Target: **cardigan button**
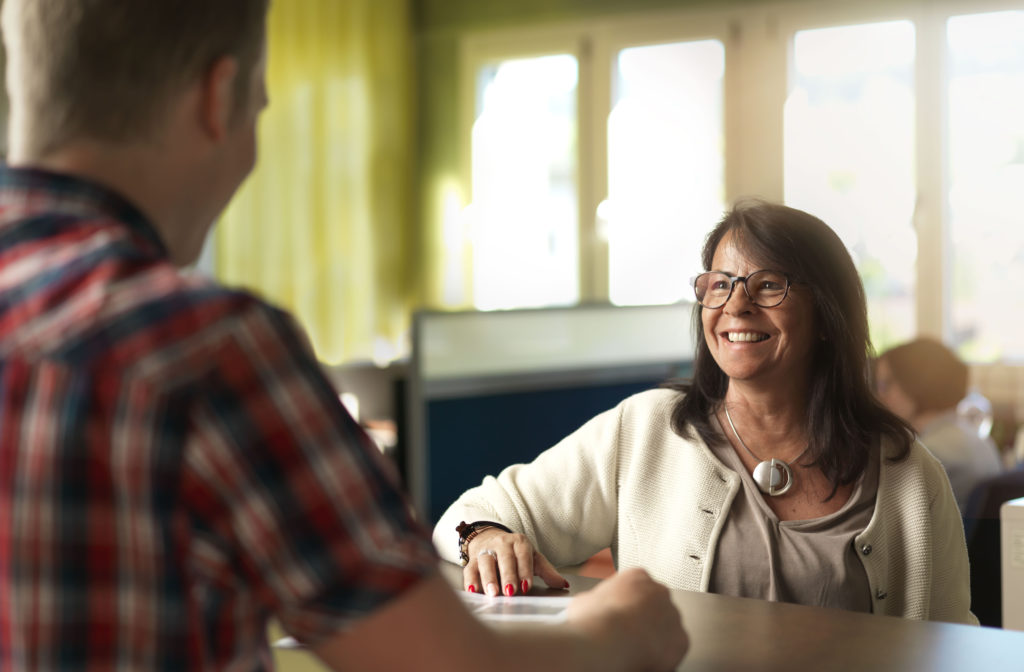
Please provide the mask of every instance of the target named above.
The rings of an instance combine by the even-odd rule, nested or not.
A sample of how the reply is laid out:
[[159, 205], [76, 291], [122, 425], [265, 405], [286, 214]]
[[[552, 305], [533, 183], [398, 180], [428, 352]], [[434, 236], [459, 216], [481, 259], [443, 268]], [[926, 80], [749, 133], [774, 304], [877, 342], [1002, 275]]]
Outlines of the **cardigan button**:
[[869, 544], [864, 544], [861, 549], [861, 553], [865, 556], [869, 555], [872, 551], [872, 546]]
[[884, 590], [880, 589], [876, 590], [876, 595], [877, 599], [881, 600], [886, 598], [887, 594]]

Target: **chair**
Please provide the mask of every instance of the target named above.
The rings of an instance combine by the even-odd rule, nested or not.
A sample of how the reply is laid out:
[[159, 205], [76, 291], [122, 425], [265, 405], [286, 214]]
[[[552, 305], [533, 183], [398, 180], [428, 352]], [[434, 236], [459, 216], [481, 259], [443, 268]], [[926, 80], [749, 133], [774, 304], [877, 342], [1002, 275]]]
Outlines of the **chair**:
[[982, 625], [1002, 627], [1002, 619], [1000, 523], [999, 515], [1000, 507], [1004, 502], [1024, 496], [1024, 467], [985, 479], [973, 488], [964, 507], [964, 526], [970, 565], [972, 609]]

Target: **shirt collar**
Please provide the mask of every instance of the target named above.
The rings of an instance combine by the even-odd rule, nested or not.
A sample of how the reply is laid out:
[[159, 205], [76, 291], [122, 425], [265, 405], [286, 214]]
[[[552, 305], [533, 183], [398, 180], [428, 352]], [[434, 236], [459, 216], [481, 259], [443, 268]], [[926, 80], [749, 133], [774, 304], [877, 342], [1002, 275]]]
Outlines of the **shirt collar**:
[[59, 213], [91, 218], [100, 217], [115, 220], [128, 228], [161, 256], [168, 257], [168, 251], [157, 230], [139, 208], [118, 193], [107, 187], [83, 177], [36, 168], [16, 168], [0, 164], [0, 211], [11, 208], [22, 210], [27, 214], [36, 211], [50, 214]]

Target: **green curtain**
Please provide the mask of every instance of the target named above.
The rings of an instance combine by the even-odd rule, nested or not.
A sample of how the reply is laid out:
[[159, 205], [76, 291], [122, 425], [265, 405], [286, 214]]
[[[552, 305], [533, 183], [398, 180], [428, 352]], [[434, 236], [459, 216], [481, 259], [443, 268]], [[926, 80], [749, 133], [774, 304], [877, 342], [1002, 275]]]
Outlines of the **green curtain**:
[[402, 346], [408, 324], [415, 273], [412, 252], [411, 192], [413, 171], [412, 34], [409, 0], [279, 0], [273, 3], [268, 21], [268, 89], [271, 103], [259, 127], [260, 154], [254, 171], [226, 211], [215, 232], [215, 273], [223, 283], [253, 290], [271, 302], [291, 310], [307, 330], [319, 358], [326, 363], [387, 358]]

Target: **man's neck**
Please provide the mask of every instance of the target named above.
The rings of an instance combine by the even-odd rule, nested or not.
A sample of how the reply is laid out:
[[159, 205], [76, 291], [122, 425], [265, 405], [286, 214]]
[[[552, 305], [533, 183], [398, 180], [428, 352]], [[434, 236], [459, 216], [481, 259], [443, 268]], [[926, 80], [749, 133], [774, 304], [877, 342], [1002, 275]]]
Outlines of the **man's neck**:
[[82, 141], [42, 157], [24, 157], [13, 151], [8, 163], [13, 167], [37, 168], [84, 178], [110, 189], [129, 201], [142, 212], [156, 229], [169, 252], [172, 261], [180, 265], [191, 263], [193, 254], [188, 248], [187, 242], [192, 234], [188, 214], [183, 210], [188, 206], [172, 196], [175, 192], [173, 172], [168, 170], [167, 156], [157, 156], [162, 152], [157, 145], [127, 144], [123, 145]]

